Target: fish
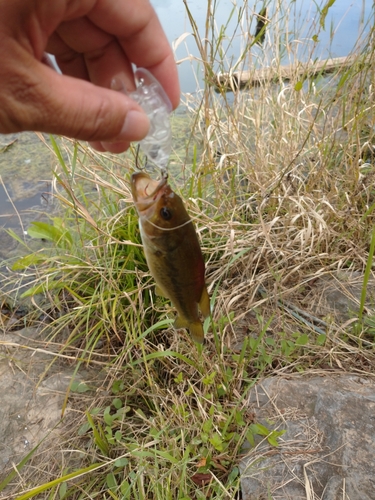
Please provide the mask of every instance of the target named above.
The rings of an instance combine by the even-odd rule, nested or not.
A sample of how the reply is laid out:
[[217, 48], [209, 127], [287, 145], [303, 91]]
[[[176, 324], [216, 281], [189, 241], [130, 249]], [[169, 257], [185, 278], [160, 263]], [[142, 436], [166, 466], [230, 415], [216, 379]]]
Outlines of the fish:
[[156, 282], [156, 293], [169, 299], [177, 311], [177, 316], [174, 323], [176, 329], [184, 328], [188, 329], [194, 341], [201, 344], [204, 342], [204, 335], [203, 326], [199, 317], [199, 309], [205, 318], [210, 316], [210, 301], [205, 282], [205, 265], [198, 238], [192, 221], [187, 212], [182, 200], [169, 186], [166, 175], [159, 181], [154, 180], [145, 172], [132, 173], [131, 180], [131, 189], [136, 209], [138, 213], [140, 232], [146, 259], [150, 272]]

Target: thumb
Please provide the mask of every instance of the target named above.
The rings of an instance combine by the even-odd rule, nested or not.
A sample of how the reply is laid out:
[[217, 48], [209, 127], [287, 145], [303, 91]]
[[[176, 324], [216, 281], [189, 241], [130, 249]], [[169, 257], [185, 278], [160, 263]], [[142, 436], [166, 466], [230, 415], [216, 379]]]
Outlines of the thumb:
[[126, 95], [116, 91], [99, 87], [89, 82], [60, 74], [38, 61], [34, 60], [33, 68], [28, 67], [18, 78], [18, 88], [11, 100], [11, 105], [6, 117], [10, 123], [8, 132], [27, 130], [32, 130], [62, 135], [82, 140], [97, 142], [126, 142], [142, 140], [147, 134], [149, 127], [149, 119], [138, 104]]

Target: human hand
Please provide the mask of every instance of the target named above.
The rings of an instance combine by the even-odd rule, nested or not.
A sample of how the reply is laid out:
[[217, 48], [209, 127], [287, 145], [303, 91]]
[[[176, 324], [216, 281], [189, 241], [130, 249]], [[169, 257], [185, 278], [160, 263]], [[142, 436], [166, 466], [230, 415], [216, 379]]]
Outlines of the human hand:
[[[90, 141], [93, 146], [100, 151], [122, 152], [129, 147], [130, 141], [139, 140], [146, 136], [149, 126], [148, 118], [134, 101], [122, 93], [110, 89], [111, 82], [114, 77], [121, 78], [129, 92], [135, 89], [132, 64], [148, 69], [159, 81], [164, 88], [174, 108], [178, 106], [180, 93], [176, 66], [171, 49], [154, 10], [148, 0], [0, 0], [0, 35], [1, 43], [0, 86], [0, 133], [7, 133], [32, 130], [69, 136], [77, 139]], [[59, 74], [43, 62], [45, 52], [55, 55], [57, 63], [63, 74]]]

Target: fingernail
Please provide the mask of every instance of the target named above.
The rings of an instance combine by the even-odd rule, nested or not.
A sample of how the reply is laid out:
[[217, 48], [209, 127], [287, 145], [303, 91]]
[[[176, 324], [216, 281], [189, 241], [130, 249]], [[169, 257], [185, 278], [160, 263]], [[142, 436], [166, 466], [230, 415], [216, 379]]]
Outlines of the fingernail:
[[150, 122], [148, 118], [144, 113], [135, 110], [130, 110], [127, 114], [123, 126], [119, 135], [116, 139], [116, 141], [138, 141], [143, 139], [147, 135], [150, 126]]

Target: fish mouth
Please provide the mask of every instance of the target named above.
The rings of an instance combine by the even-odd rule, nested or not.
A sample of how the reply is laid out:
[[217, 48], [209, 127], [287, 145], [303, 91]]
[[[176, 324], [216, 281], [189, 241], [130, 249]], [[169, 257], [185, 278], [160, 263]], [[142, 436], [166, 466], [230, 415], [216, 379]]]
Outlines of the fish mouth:
[[161, 195], [163, 191], [163, 187], [167, 185], [167, 177], [163, 175], [159, 181], [153, 179], [147, 174], [143, 172], [140, 172], [132, 174], [131, 179], [131, 188], [133, 197], [139, 211], [145, 210], [149, 207], [154, 204]]

